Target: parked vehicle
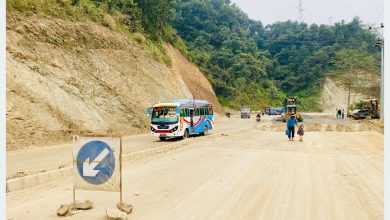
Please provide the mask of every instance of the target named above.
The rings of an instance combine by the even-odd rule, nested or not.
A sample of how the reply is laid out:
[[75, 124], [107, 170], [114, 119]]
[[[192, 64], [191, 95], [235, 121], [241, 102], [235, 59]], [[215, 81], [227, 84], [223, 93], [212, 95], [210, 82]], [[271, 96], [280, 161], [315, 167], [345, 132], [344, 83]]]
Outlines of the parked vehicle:
[[281, 115], [281, 112], [282, 108], [274, 107], [270, 107], [270, 111], [269, 115]]
[[352, 118], [356, 119], [356, 120], [368, 118], [366, 117], [370, 116], [370, 112], [367, 110], [361, 110], [359, 109], [357, 110], [352, 111], [352, 115], [351, 113]]
[[269, 113], [267, 114], [270, 115], [278, 115], [278, 112], [274, 109], [270, 109]]

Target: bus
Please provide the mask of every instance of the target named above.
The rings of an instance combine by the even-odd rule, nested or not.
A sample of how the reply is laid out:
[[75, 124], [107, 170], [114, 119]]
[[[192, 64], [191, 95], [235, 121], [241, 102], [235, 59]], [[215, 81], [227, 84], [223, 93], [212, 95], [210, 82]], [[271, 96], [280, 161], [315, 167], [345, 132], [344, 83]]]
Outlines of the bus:
[[182, 139], [188, 138], [191, 135], [207, 135], [214, 129], [214, 121], [213, 106], [205, 100], [181, 99], [166, 103], [160, 103], [155, 105], [147, 110], [147, 113], [151, 121], [151, 125], [150, 129], [153, 136], [158, 136], [161, 141], [164, 141], [168, 138], [178, 137]]

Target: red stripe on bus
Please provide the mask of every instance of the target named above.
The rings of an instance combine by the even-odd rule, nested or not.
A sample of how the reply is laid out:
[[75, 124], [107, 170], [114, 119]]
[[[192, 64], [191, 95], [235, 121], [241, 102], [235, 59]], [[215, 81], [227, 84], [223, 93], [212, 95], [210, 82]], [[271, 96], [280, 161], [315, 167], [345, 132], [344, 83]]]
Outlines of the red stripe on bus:
[[156, 133], [171, 133], [171, 131], [169, 130], [156, 130], [155, 134]]

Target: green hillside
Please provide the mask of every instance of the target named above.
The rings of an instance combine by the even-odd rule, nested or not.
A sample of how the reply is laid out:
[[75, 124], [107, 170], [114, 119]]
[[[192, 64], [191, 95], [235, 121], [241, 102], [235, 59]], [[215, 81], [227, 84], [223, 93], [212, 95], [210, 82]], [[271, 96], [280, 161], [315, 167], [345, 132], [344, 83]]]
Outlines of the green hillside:
[[[376, 35], [369, 31], [357, 17], [349, 23], [337, 23], [332, 26], [300, 23], [292, 21], [280, 22], [265, 26], [259, 21], [252, 20], [235, 5], [226, 0], [182, 0], [177, 2], [176, 9], [176, 16], [172, 23], [179, 35], [188, 45], [189, 55], [208, 75], [218, 96], [225, 105], [236, 107], [242, 104], [258, 108], [265, 104], [270, 105], [280, 104], [280, 99], [286, 95], [300, 97], [302, 107], [306, 110], [319, 110], [319, 96], [325, 76], [330, 73], [335, 74], [341, 74], [348, 72], [349, 68], [371, 70], [379, 73], [379, 60], [380, 50], [374, 46], [376, 41]], [[345, 54], [358, 54], [357, 59], [351, 61], [350, 57]], [[351, 66], [351, 62], [357, 63]]]
[[[258, 109], [271, 105], [281, 105], [284, 96], [298, 96], [303, 110], [320, 110], [319, 99], [325, 76], [330, 74], [334, 77], [340, 75], [359, 72], [361, 70], [379, 73], [380, 49], [374, 46], [378, 38], [357, 18], [348, 23], [342, 22], [331, 25], [310, 25], [293, 21], [280, 22], [265, 26], [259, 21], [252, 20], [241, 10], [228, 0], [62, 0], [48, 0], [44, 1], [28, 0], [7, 0], [7, 11], [18, 11], [26, 16], [35, 15], [46, 15], [59, 17], [76, 21], [89, 20], [100, 23], [118, 31], [124, 32], [149, 49], [156, 59], [170, 66], [170, 61], [162, 46], [162, 42], [170, 42], [205, 72], [222, 104], [232, 108], [239, 108], [242, 104]], [[348, 56], [353, 53], [357, 56]]]

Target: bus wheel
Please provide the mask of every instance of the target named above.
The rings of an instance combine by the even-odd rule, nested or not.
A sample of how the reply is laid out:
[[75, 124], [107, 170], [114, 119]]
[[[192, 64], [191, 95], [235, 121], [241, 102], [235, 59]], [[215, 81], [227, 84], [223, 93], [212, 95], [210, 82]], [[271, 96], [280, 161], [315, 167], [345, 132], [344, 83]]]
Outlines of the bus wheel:
[[190, 136], [189, 135], [188, 129], [186, 129], [182, 138], [182, 139], [186, 139]]
[[166, 139], [166, 137], [159, 137], [160, 141], [165, 141]]
[[208, 133], [208, 127], [206, 126], [205, 125], [204, 130], [202, 134], [204, 136], [206, 136]]

